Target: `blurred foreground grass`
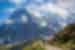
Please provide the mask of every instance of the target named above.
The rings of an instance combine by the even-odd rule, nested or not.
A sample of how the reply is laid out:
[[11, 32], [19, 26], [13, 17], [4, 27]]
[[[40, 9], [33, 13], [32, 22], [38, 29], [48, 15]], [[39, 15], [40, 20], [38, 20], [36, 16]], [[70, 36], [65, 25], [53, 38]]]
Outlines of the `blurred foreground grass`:
[[39, 41], [35, 41], [31, 43], [27, 42], [23, 44], [17, 45], [9, 45], [11, 44], [5, 45], [0, 45], [0, 50], [45, 50], [45, 48], [43, 43], [40, 39]]
[[[0, 50], [46, 50], [45, 46], [42, 40], [38, 40], [40, 41], [35, 41], [31, 43], [29, 42], [24, 43], [19, 45], [12, 45], [10, 44], [6, 45], [2, 45], [0, 46]], [[70, 42], [62, 44], [63, 43], [57, 43], [56, 41], [56, 44], [54, 46], [58, 48], [62, 48], [62, 50], [69, 50], [69, 48], [75, 47], [75, 44], [73, 44]]]

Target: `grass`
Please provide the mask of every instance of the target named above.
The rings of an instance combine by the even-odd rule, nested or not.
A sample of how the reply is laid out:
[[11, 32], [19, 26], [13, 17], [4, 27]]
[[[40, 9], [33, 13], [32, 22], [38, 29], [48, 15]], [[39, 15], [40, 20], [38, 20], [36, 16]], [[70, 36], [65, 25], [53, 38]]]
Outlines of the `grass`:
[[38, 40], [40, 41], [35, 41], [30, 45], [23, 48], [23, 50], [45, 50], [45, 48], [42, 41]]
[[[37, 40], [39, 41], [34, 41], [33, 43], [29, 43], [29, 42], [24, 44], [18, 45], [14, 46], [16, 45], [2, 45], [0, 46], [0, 50], [46, 50], [45, 47], [45, 46], [42, 40]], [[75, 44], [74, 44], [70, 41], [66, 43], [61, 43], [55, 42], [55, 45], [52, 45], [59, 48], [62, 48], [62, 50], [69, 50], [69, 48], [75, 48]], [[27, 44], [27, 45], [26, 46], [26, 44]]]
[[34, 41], [34, 42], [29, 44], [29, 43], [26, 45], [24, 44], [14, 46], [16, 45], [2, 45], [0, 46], [0, 50], [45, 50], [44, 46], [42, 41]]

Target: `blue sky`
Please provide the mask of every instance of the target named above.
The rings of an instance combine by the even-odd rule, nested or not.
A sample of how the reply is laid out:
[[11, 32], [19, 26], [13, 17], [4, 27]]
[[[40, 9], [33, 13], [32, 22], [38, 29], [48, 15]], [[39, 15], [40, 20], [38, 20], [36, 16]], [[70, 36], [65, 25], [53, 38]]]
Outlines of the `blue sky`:
[[[22, 7], [22, 6], [25, 6], [27, 4], [27, 5], [34, 2], [36, 3], [37, 1], [34, 0], [32, 1], [32, 0], [0, 0], [0, 20], [6, 19], [10, 15], [10, 13], [8, 13], [7, 9], [10, 10], [11, 8], [16, 9], [17, 7]], [[41, 0], [41, 1], [39, 0], [42, 4], [43, 0]], [[19, 2], [19, 1], [21, 1]], [[21, 2], [22, 1], [22, 2]], [[12, 12], [11, 13], [12, 13]]]
[[5, 19], [7, 15], [8, 17], [8, 13], [5, 12], [5, 9], [10, 8], [15, 6], [7, 1], [9, 0], [0, 0], [0, 21], [2, 19], [3, 21], [4, 17]]
[[[27, 4], [29, 6], [29, 5], [32, 6], [33, 5], [36, 12], [36, 13], [38, 9], [36, 9], [40, 7], [40, 9], [41, 9], [41, 7], [43, 6], [43, 7], [48, 7], [47, 5], [45, 5], [45, 3], [49, 3], [49, 5], [51, 5], [50, 3], [52, 3], [52, 4], [54, 8], [51, 9], [50, 11], [52, 12], [55, 13], [55, 12], [51, 11], [53, 9], [54, 11], [56, 11], [56, 10], [54, 10], [54, 8], [57, 9], [56, 7], [62, 7], [62, 8], [65, 8], [65, 7], [70, 7], [70, 6], [67, 5], [67, 4], [60, 1], [59, 0], [57, 1], [57, 0], [0, 0], [0, 20], [3, 20], [9, 17], [15, 10], [19, 8], [23, 8], [26, 7]], [[61, 10], [58, 13], [60, 13], [61, 15], [64, 15], [65, 13], [62, 13], [62, 11]], [[55, 4], [55, 2], [59, 2], [59, 4]], [[54, 7], [54, 5], [53, 4], [55, 4], [56, 6]], [[74, 3], [70, 1], [71, 3]], [[45, 8], [46, 10], [48, 10]], [[44, 12], [43, 14], [45, 14]], [[74, 4], [71, 4], [74, 5]], [[41, 11], [41, 10], [38, 10]], [[40, 6], [40, 5], [42, 5]], [[38, 7], [36, 8], [36, 7]], [[66, 12], [64, 11], [64, 12]], [[66, 6], [65, 5], [66, 5]], [[32, 8], [33, 8], [33, 7]], [[71, 7], [72, 8], [72, 7]], [[58, 8], [59, 9], [59, 8]], [[34, 11], [34, 10], [33, 10]], [[43, 10], [42, 11], [43, 11]], [[39, 13], [39, 12], [38, 12]], [[48, 12], [47, 13], [48, 13]]]

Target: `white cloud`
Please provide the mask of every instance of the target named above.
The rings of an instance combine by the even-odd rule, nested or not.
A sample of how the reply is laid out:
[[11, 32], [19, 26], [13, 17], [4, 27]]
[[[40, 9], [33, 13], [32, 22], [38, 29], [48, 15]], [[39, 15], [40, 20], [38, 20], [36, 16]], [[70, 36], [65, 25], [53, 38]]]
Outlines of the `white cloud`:
[[42, 18], [41, 15], [41, 13], [37, 11], [33, 11], [32, 15], [37, 17], [38, 18]]
[[35, 4], [40, 3], [41, 4], [46, 3], [44, 2], [48, 0], [32, 0]]
[[8, 12], [12, 13], [17, 9], [15, 8], [10, 8], [6, 9]]
[[22, 23], [27, 23], [28, 21], [28, 17], [26, 16], [21, 16], [21, 19]]
[[4, 22], [4, 24], [13, 24], [14, 22], [14, 20], [8, 19], [7, 18]]
[[49, 24], [45, 21], [41, 21], [43, 22], [40, 22], [40, 26], [43, 27], [49, 26], [47, 25]]
[[32, 1], [39, 2], [43, 2], [45, 0], [34, 0]]
[[[61, 27], [64, 27], [67, 25], [65, 22], [68, 17], [69, 14], [67, 10], [58, 6], [59, 6], [52, 3], [47, 3], [39, 6], [34, 7], [30, 5], [27, 7], [27, 10], [29, 10], [30, 13], [33, 14], [33, 17], [37, 18], [38, 19], [37, 21], [40, 21], [36, 23], [40, 23], [40, 26], [44, 27], [46, 26], [49, 25], [46, 23], [46, 21], [42, 15], [43, 13], [40, 12], [48, 12], [54, 14], [54, 15], [58, 15], [59, 17], [58, 18], [60, 18], [60, 20], [59, 20], [60, 22], [59, 23], [61, 25]], [[45, 21], [45, 22], [41, 22], [41, 20]], [[63, 22], [61, 21], [62, 18]], [[49, 17], [51, 17], [50, 15]], [[56, 16], [54, 16], [55, 18]], [[40, 20], [40, 19], [42, 19]], [[53, 16], [52, 16], [53, 17]]]
[[19, 4], [23, 1], [21, 0], [9, 0], [9, 2]]
[[67, 10], [69, 14], [68, 13], [69, 17], [72, 13], [75, 13], [75, 0], [57, 0], [56, 3], [56, 5]]
[[59, 23], [62, 28], [63, 28], [67, 26], [67, 23], [65, 22], [61, 22]]
[[33, 18], [42, 19], [42, 17], [40, 11], [40, 10], [35, 9], [39, 7], [36, 6], [36, 7], [32, 5], [30, 5], [26, 7], [28, 12], [31, 14]]
[[39, 12], [44, 12], [42, 11], [47, 12], [48, 10], [49, 13], [58, 14], [56, 15], [60, 16], [65, 19], [68, 15], [68, 11], [65, 9], [61, 8], [56, 5], [51, 3], [46, 3], [48, 4], [44, 4], [40, 6], [34, 7], [30, 5], [29, 5], [27, 9], [30, 10], [28, 11], [32, 13], [31, 14], [35, 15], [33, 16], [38, 16], [39, 17], [40, 16], [41, 18], [42, 15], [43, 14]]
[[57, 5], [63, 8], [68, 8], [69, 9], [73, 7], [74, 7], [75, 3], [75, 0], [57, 0], [56, 3]]
[[18, 6], [24, 3], [26, 3], [27, 0], [9, 0], [10, 3], [16, 4], [16, 6]]
[[58, 14], [60, 16], [67, 16], [68, 14], [67, 15], [68, 12], [64, 9], [61, 8], [56, 5], [50, 3], [40, 6], [39, 10], [42, 11], [47, 11], [51, 12], [55, 14]]
[[14, 13], [15, 10], [16, 12], [16, 8], [6, 8], [4, 11], [5, 14], [6, 12], [7, 16], [9, 16], [13, 13]]

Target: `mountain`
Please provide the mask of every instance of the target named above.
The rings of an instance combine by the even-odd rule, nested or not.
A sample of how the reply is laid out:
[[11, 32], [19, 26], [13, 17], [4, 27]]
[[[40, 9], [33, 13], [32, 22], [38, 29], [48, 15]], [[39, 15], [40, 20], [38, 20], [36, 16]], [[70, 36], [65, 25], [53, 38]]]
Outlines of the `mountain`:
[[[40, 38], [40, 34], [50, 34], [49, 31], [48, 27], [45, 27], [43, 28], [38, 26], [39, 25], [34, 22], [32, 20], [34, 20], [34, 19], [32, 19], [32, 15], [31, 14], [29, 14], [29, 12], [26, 9], [19, 9], [17, 10], [8, 18], [8, 22], [6, 22], [7, 23], [2, 25], [2, 27], [0, 28], [0, 31], [1, 33], [0, 34], [4, 35], [2, 37], [0, 36], [3, 40], [6, 43], [15, 43], [15, 42], [23, 42], [24, 41], [34, 40], [34, 39], [37, 39]], [[9, 21], [13, 21], [13, 22], [9, 22]], [[22, 18], [22, 17], [24, 17]], [[10, 23], [12, 23], [10, 24]], [[27, 21], [26, 21], [27, 20]], [[8, 22], [9, 22], [9, 23]]]

